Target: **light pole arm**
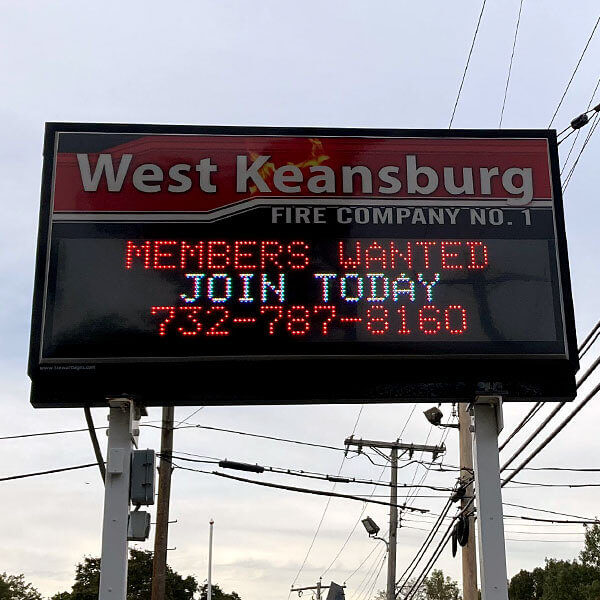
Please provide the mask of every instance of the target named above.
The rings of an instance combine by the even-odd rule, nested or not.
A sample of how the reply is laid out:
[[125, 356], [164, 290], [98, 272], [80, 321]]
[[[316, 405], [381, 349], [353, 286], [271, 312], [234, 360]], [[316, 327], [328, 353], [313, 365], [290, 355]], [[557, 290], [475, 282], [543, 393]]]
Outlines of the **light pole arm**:
[[371, 535], [372, 539], [383, 541], [386, 545], [386, 548], [389, 553], [389, 542], [384, 538], [376, 536], [372, 536]]

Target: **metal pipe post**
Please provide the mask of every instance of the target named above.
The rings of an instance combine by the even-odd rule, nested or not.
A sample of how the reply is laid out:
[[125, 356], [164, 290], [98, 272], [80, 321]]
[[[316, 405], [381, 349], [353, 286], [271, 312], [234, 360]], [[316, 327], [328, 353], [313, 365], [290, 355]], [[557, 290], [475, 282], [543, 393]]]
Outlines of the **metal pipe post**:
[[506, 559], [499, 460], [498, 435], [502, 428], [502, 416], [501, 397], [489, 397], [478, 397], [473, 405], [475, 478], [477, 505], [477, 520], [479, 539], [480, 572], [482, 600], [508, 600]]
[[212, 558], [213, 536], [213, 531], [214, 521], [212, 518], [209, 523], [209, 547], [208, 568], [207, 591], [207, 600], [211, 600], [212, 594]]
[[388, 552], [387, 596], [387, 600], [395, 600], [396, 574], [396, 558], [397, 540], [398, 520], [397, 497], [397, 481], [398, 459], [398, 450], [395, 446], [391, 451], [391, 472], [390, 505], [390, 522]]
[[126, 600], [128, 555], [128, 530], [131, 458], [133, 443], [131, 430], [132, 422], [132, 400], [119, 398], [110, 401], [107, 462], [104, 503], [99, 600]]

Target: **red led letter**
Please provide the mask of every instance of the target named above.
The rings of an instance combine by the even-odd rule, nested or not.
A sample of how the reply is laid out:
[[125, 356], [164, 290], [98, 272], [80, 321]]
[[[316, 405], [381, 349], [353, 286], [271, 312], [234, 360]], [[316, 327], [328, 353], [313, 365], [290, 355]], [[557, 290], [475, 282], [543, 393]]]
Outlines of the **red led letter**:
[[383, 248], [376, 242], [372, 242], [366, 250], [365, 253], [365, 268], [370, 269], [372, 263], [378, 263], [382, 270], [387, 268], [387, 259], [386, 254]]
[[293, 241], [288, 244], [288, 252], [290, 255], [288, 262], [288, 266], [295, 270], [305, 269], [309, 264], [309, 258], [307, 254], [310, 248], [308, 244], [302, 241]]
[[423, 247], [424, 257], [424, 268], [429, 268], [429, 247], [437, 244], [435, 243], [437, 242], [425, 241], [418, 241], [417, 240], [416, 245], [421, 246]]
[[[467, 329], [467, 323], [466, 310], [459, 305], [450, 305], [445, 311], [445, 325], [446, 329], [450, 334], [455, 335], [460, 335], [464, 333]], [[455, 316], [453, 320], [458, 325], [456, 328], [452, 328], [450, 321], [450, 317], [451, 311], [457, 311], [458, 315]]]
[[[277, 260], [283, 251], [283, 248], [279, 242], [275, 241], [261, 241], [261, 269], [265, 269], [268, 262], [272, 263], [282, 271], [283, 267]], [[271, 247], [274, 250], [270, 250]]]
[[[207, 269], [218, 269], [228, 267], [230, 263], [230, 246], [224, 241], [209, 241], [207, 251]], [[218, 247], [224, 248], [219, 252]]]
[[340, 240], [339, 245], [339, 262], [341, 267], [347, 270], [351, 269], [355, 269], [359, 267], [361, 262], [361, 248], [359, 240], [355, 242], [355, 257], [344, 257], [344, 242]]
[[432, 305], [424, 306], [419, 310], [419, 329], [425, 334], [437, 334], [441, 328], [441, 321], [435, 316], [441, 312]]
[[[471, 261], [469, 265], [468, 264], [468, 269], [485, 269], [488, 265], [488, 253], [486, 245], [479, 241], [467, 241], [466, 243], [470, 249], [470, 255]], [[479, 257], [477, 256], [479, 253]]]
[[409, 240], [407, 243], [406, 252], [400, 252], [396, 247], [393, 241], [389, 245], [390, 261], [390, 268], [395, 270], [396, 266], [396, 257], [399, 259], [404, 260], [408, 269], [412, 269], [412, 260], [411, 243]]
[[235, 241], [234, 246], [234, 268], [238, 270], [243, 270], [247, 269], [254, 270], [258, 268], [254, 262], [245, 263], [243, 259], [252, 258], [252, 252], [244, 252], [243, 249], [244, 246], [256, 246], [258, 242], [252, 241]]
[[447, 246], [461, 246], [461, 241], [442, 241], [441, 244], [441, 253], [442, 269], [462, 269], [464, 266], [457, 264], [448, 264], [448, 259], [454, 259], [459, 256], [459, 252], [450, 252], [447, 250]]
[[126, 269], [132, 269], [133, 257], [142, 258], [143, 256], [144, 269], [150, 269], [151, 251], [151, 242], [147, 241], [139, 246], [128, 240], [126, 250]]
[[193, 266], [194, 268], [201, 269], [203, 268], [203, 260], [204, 242], [199, 242], [194, 246], [190, 246], [184, 241], [182, 241], [180, 251], [180, 268], [185, 271], [188, 267], [188, 257], [195, 257], [197, 262]]
[[161, 246], [170, 246], [177, 245], [177, 241], [154, 241], [154, 258], [153, 265], [155, 269], [176, 269], [176, 264], [161, 264], [161, 258], [173, 258], [174, 254], [171, 252], [161, 252]]

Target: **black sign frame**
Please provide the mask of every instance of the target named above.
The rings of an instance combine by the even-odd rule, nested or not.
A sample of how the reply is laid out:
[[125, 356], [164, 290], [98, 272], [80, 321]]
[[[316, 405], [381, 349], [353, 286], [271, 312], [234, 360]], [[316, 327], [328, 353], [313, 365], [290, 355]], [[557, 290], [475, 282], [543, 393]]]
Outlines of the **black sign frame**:
[[[107, 397], [129, 396], [146, 405], [182, 405], [189, 404], [222, 405], [370, 402], [451, 402], [471, 399], [478, 394], [499, 393], [507, 400], [571, 400], [575, 395], [575, 374], [578, 368], [577, 347], [560, 179], [556, 132], [552, 130], [402, 130], [311, 128], [227, 127], [65, 123], [47, 123], [46, 131], [29, 366], [32, 388], [31, 402], [37, 407], [89, 406], [105, 404]], [[51, 361], [40, 359], [49, 262], [51, 203], [57, 136], [58, 132], [82, 132], [112, 134], [196, 134], [217, 135], [331, 137], [492, 138], [542, 138], [548, 142], [562, 313], [566, 345], [564, 354], [543, 356], [519, 355], [467, 357], [460, 355], [407, 356], [388, 355], [324, 356], [239, 356], [205, 359], [177, 357], [169, 360]]]

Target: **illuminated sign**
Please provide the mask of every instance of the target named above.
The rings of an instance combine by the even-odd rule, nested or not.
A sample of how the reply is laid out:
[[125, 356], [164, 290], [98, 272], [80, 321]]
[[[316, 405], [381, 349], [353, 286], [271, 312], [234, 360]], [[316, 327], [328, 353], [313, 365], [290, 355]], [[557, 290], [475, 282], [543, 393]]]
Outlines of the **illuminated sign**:
[[39, 249], [30, 366], [34, 405], [75, 405], [98, 403], [111, 394], [130, 394], [149, 404], [291, 402], [468, 398], [493, 389], [511, 399], [572, 397], [577, 361], [554, 133], [550, 132], [460, 132], [254, 129], [50, 124], [47, 131]]

